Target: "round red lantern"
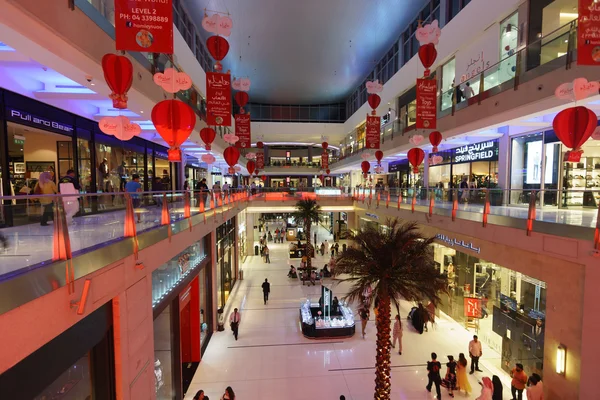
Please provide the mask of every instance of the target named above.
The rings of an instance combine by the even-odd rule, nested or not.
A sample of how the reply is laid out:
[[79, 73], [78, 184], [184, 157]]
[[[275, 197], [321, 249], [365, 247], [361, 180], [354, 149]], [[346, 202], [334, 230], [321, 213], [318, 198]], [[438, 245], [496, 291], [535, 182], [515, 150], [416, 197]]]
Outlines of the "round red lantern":
[[242, 109], [243, 111], [243, 107], [247, 104], [249, 100], [249, 96], [246, 92], [240, 91], [239, 91], [234, 96], [237, 103]]
[[263, 175], [262, 174], [261, 179], [266, 182], [267, 178], [267, 176], [265, 175]]
[[251, 160], [249, 160], [246, 165], [246, 169], [248, 170], [249, 175], [252, 175], [255, 170], [256, 165], [255, 161]]
[[262, 149], [264, 147], [264, 143], [262, 141], [258, 141], [256, 144], [257, 148]]
[[214, 69], [218, 71], [222, 70], [222, 66], [220, 63], [221, 59], [222, 61], [228, 53], [230, 47], [228, 41], [224, 38], [220, 36], [210, 36], [206, 42], [208, 51], [211, 55], [217, 62]]
[[231, 146], [226, 148], [223, 154], [226, 162], [232, 169], [238, 161], [238, 160], [240, 156], [239, 150], [235, 147]]
[[418, 51], [419, 58], [421, 62], [425, 68], [424, 76], [427, 77], [431, 74], [429, 69], [435, 61], [437, 57], [437, 51], [433, 43], [429, 43], [421, 46]]
[[216, 137], [216, 133], [213, 128], [207, 127], [200, 130], [200, 136], [202, 140], [205, 144], [205, 149], [207, 150], [211, 150], [211, 145], [215, 139]]
[[430, 142], [433, 147], [432, 152], [436, 152], [438, 151], [438, 147], [442, 140], [442, 134], [438, 131], [434, 131], [429, 134], [429, 138]]
[[104, 77], [108, 85], [112, 92], [109, 97], [112, 99], [114, 108], [121, 109], [127, 109], [127, 93], [132, 84], [133, 78], [133, 67], [131, 62], [127, 57], [114, 54], [105, 54], [102, 59], [102, 68], [104, 73]]
[[381, 99], [379, 95], [375, 94], [370, 94], [368, 97], [368, 103], [373, 110], [372, 114], [375, 115], [376, 111], [376, 108], [380, 105], [381, 101]]
[[413, 172], [418, 174], [419, 170], [419, 165], [423, 162], [425, 154], [423, 150], [419, 148], [413, 148], [408, 151], [408, 159], [410, 163], [413, 167]]
[[326, 172], [327, 175], [331, 174], [330, 173], [330, 169], [327, 169]]
[[365, 175], [369, 172], [370, 168], [370, 163], [366, 160], [361, 163], [361, 168], [363, 172]]
[[375, 153], [375, 156], [379, 164], [380, 162], [381, 164], [381, 160], [383, 159], [384, 154], [381, 150], [377, 150]]
[[323, 142], [322, 144], [322, 148], [325, 150], [327, 150], [328, 146], [328, 142]]
[[151, 117], [156, 130], [165, 141], [170, 146], [172, 150], [178, 150], [179, 146], [185, 142], [193, 130], [196, 122], [196, 115], [192, 108], [183, 102], [176, 100], [163, 100], [155, 105], [152, 110]]
[[583, 151], [581, 147], [595, 131], [598, 121], [595, 113], [586, 107], [580, 106], [565, 109], [557, 114], [553, 121], [553, 128], [557, 136], [565, 146], [574, 149], [565, 155], [565, 161], [570, 162], [579, 162]]

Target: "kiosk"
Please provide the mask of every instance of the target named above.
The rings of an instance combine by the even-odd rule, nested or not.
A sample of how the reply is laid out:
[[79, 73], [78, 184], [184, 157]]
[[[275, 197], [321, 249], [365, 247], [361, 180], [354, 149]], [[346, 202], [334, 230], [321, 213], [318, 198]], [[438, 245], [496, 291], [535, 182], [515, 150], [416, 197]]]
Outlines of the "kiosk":
[[321, 339], [345, 337], [350, 337], [354, 335], [355, 331], [355, 325], [353, 312], [344, 302], [340, 301], [336, 307], [332, 304], [333, 296], [332, 291], [324, 286], [321, 286], [321, 298], [318, 303], [313, 303], [308, 299], [300, 305], [300, 322], [303, 335], [308, 338], [315, 339]]

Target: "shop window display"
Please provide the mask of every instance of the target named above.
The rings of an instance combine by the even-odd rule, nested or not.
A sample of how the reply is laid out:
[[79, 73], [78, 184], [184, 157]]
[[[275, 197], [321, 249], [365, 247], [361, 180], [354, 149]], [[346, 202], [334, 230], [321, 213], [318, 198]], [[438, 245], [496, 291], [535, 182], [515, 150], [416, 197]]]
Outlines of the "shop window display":
[[171, 315], [171, 306], [168, 306], [154, 321], [154, 365], [155, 391], [157, 400], [170, 400], [174, 398], [175, 394], [173, 374], [172, 328]]
[[442, 274], [448, 278], [448, 294], [442, 296], [442, 301], [439, 306], [440, 310], [465, 327], [479, 336], [481, 340], [500, 355], [500, 360], [489, 359], [508, 373], [516, 362], [522, 363], [528, 375], [535, 372], [542, 375], [543, 369], [544, 335], [546, 304], [546, 286], [544, 282], [446, 246], [435, 243], [434, 248], [434, 258]]
[[600, 142], [591, 140], [581, 147], [585, 152], [578, 163], [566, 162], [563, 163], [563, 181], [562, 206], [565, 208], [582, 207], [588, 207], [597, 209], [600, 204]]
[[227, 301], [234, 285], [236, 281], [236, 265], [235, 232], [233, 220], [229, 220], [217, 228], [216, 234], [217, 274], [217, 294], [218, 308], [222, 308]]
[[92, 398], [93, 393], [92, 386], [92, 381], [90, 369], [90, 355], [86, 354], [72, 365], [41, 393], [33, 399], [36, 400], [48, 400], [52, 399], [73, 400]]

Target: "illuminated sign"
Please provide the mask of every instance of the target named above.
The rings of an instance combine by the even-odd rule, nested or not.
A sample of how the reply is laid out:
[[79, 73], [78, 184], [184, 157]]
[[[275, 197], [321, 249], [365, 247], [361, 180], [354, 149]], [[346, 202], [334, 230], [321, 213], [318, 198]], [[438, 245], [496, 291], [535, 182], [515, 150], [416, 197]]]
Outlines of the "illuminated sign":
[[479, 254], [480, 252], [480, 248], [478, 248], [474, 247], [472, 241], [471, 243], [467, 243], [463, 240], [459, 240], [455, 238], [451, 238], [445, 235], [441, 234], [438, 234], [434, 237], [438, 240], [441, 241], [450, 246], [455, 247], [461, 247], [472, 251]]
[[58, 122], [43, 118], [35, 116], [29, 113], [24, 112], [19, 110], [9, 108], [7, 111], [8, 113], [8, 118], [13, 121], [18, 123], [22, 123], [43, 129], [48, 128], [61, 132], [68, 133], [72, 133], [74, 128], [70, 125], [64, 124]]
[[482, 161], [494, 161], [498, 160], [499, 145], [499, 141], [488, 141], [486, 142], [478, 143], [464, 146], [454, 149], [453, 163], [456, 163]]

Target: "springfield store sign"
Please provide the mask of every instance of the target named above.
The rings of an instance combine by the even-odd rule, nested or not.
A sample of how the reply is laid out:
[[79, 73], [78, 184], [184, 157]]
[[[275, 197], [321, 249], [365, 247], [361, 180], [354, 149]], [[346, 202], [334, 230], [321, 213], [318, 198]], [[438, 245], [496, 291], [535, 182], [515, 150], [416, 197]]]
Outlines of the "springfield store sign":
[[480, 161], [494, 161], [498, 160], [499, 142], [497, 141], [488, 141], [480, 143], [463, 146], [455, 149], [454, 154], [453, 162], [456, 163]]

